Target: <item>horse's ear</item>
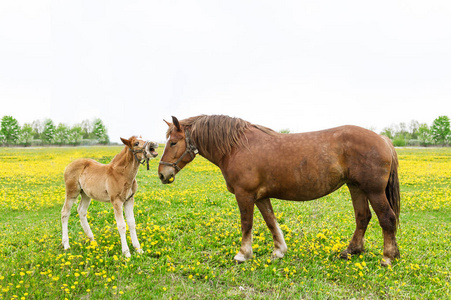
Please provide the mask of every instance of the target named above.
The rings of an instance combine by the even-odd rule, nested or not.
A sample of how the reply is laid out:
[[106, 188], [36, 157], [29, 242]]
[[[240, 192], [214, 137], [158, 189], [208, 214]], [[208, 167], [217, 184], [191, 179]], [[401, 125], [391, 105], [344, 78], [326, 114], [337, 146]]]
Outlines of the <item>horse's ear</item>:
[[163, 119], [163, 120], [170, 128], [171, 125], [172, 124]]
[[131, 147], [131, 143], [130, 140], [125, 139], [121, 137], [122, 138], [120, 138], [124, 145], [127, 145], [125, 146]]
[[173, 123], [177, 129], [178, 131], [182, 131], [181, 128], [181, 127], [177, 118], [173, 116], [172, 117]]

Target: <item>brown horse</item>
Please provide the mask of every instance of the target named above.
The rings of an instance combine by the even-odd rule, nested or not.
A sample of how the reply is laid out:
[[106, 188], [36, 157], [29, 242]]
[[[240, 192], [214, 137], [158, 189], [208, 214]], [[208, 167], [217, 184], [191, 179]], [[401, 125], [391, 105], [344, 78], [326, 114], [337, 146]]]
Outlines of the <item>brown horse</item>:
[[256, 204], [273, 236], [275, 248], [272, 257], [281, 258], [286, 253], [287, 247], [280, 229], [275, 218], [270, 198], [300, 201], [313, 200], [324, 196], [336, 190], [345, 183], [349, 188], [356, 217], [356, 229], [348, 247], [341, 253], [341, 257], [346, 259], [349, 255], [360, 253], [364, 250], [364, 235], [371, 217], [370, 203], [378, 218], [383, 231], [384, 247], [382, 265], [390, 265], [393, 259], [400, 256], [395, 237], [399, 220], [400, 204], [399, 184], [397, 172], [398, 162], [394, 147], [389, 140], [371, 131], [355, 126], [344, 126], [321, 131], [295, 134], [281, 134], [262, 126], [252, 124], [241, 119], [224, 116], [207, 116], [203, 115], [179, 121], [172, 116], [173, 123], [168, 123], [167, 142], [158, 170], [161, 181], [166, 184], [174, 181], [176, 175], [185, 165], [193, 160], [197, 152], [220, 168], [224, 177], [229, 191], [235, 195], [241, 215], [242, 245], [234, 260], [242, 262], [252, 257], [252, 232], [254, 204]]
[[154, 142], [148, 142], [134, 136], [129, 139], [120, 138], [125, 145], [123, 150], [117, 155], [113, 159], [110, 164], [105, 165], [91, 159], [79, 159], [74, 161], [66, 167], [64, 175], [66, 190], [65, 202], [61, 212], [62, 228], [62, 243], [65, 250], [69, 249], [68, 222], [71, 207], [80, 194], [81, 199], [77, 209], [82, 227], [90, 240], [94, 242], [94, 237], [87, 220], [87, 210], [92, 199], [104, 202], [110, 202], [113, 206], [116, 221], [121, 240], [122, 248], [122, 252], [126, 257], [130, 257], [130, 253], [125, 234], [126, 228], [122, 208], [124, 207], [126, 217], [129, 228], [132, 244], [138, 253], [142, 253], [136, 232], [134, 214], [133, 215], [134, 195], [138, 186], [135, 178], [137, 174], [140, 164], [148, 163], [149, 159], [157, 156], [158, 154], [155, 150], [159, 145]]

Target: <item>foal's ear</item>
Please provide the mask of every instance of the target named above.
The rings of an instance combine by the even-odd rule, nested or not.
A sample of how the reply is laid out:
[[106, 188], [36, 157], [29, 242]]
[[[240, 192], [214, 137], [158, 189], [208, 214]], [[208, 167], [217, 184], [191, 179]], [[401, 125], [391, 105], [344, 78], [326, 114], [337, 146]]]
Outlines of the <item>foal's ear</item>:
[[130, 140], [126, 139], [125, 139], [121, 137], [122, 138], [120, 138], [124, 145], [129, 146], [127, 147], [131, 147], [131, 143]]
[[163, 120], [170, 128], [171, 125], [172, 124], [163, 119]]
[[173, 123], [177, 129], [178, 131], [182, 131], [178, 120], [176, 117], [172, 116]]

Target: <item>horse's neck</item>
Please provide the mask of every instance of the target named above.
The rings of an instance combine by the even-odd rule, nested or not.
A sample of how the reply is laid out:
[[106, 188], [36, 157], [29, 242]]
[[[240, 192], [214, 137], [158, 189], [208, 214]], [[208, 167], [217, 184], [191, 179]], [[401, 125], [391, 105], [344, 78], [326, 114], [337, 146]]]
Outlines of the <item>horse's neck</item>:
[[121, 173], [126, 176], [131, 180], [135, 178], [138, 171], [139, 165], [139, 164], [134, 157], [133, 153], [130, 151], [128, 147], [124, 147], [124, 149], [118, 154], [114, 157], [110, 164], [110, 165], [113, 169], [120, 170]]

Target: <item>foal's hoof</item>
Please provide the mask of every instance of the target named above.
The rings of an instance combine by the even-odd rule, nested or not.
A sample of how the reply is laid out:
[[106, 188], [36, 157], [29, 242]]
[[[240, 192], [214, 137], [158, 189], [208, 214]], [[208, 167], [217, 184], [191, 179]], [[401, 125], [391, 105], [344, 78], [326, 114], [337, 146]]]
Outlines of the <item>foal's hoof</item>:
[[136, 252], [140, 254], [144, 253], [142, 252], [144, 251], [140, 248], [135, 250], [137, 251]]
[[130, 252], [131, 251], [127, 250], [123, 252], [123, 254], [126, 258], [130, 258], [131, 256]]
[[247, 260], [251, 258], [252, 258], [252, 252], [249, 256], [249, 254], [245, 255], [243, 253], [239, 252], [234, 258], [234, 260], [238, 263], [243, 263]]

